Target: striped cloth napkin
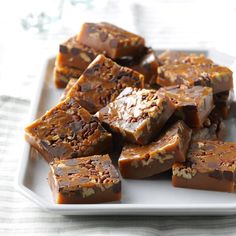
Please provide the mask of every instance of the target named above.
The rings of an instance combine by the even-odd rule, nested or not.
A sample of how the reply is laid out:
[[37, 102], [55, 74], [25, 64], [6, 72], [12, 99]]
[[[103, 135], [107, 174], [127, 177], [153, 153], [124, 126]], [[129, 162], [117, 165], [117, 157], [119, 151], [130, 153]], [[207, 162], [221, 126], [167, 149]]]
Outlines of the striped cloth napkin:
[[[233, 34], [228, 26], [236, 19], [236, 6], [235, 1], [188, 1], [180, 0], [140, 1], [104, 1], [100, 6], [95, 4], [99, 1], [94, 1], [95, 8], [86, 11], [83, 15], [76, 13], [70, 17], [66, 7], [64, 13], [65, 17], [62, 21], [60, 30], [53, 34], [32, 35], [28, 32], [22, 32], [18, 28], [13, 32], [5, 27], [8, 37], [1, 37], [0, 46], [0, 144], [0, 235], [136, 235], [236, 235], [236, 216], [201, 216], [197, 217], [183, 216], [168, 217], [150, 216], [85, 216], [62, 216], [46, 212], [17, 192], [14, 187], [15, 176], [19, 160], [22, 154], [23, 142], [23, 129], [26, 124], [30, 103], [34, 95], [31, 91], [39, 77], [42, 62], [49, 56], [56, 53], [58, 43], [77, 32], [81, 21], [102, 21], [106, 20], [143, 35], [147, 40], [148, 44], [156, 48], [194, 48], [211, 47], [217, 45], [222, 38], [226, 42]], [[5, 22], [0, 20], [0, 26], [11, 25], [12, 21], [8, 18], [4, 18]], [[9, 13], [0, 6], [0, 15], [4, 17], [4, 11]], [[72, 22], [77, 22], [77, 27], [71, 28]], [[219, 36], [219, 30], [224, 33], [225, 37]], [[227, 27], [222, 26], [226, 23]]]

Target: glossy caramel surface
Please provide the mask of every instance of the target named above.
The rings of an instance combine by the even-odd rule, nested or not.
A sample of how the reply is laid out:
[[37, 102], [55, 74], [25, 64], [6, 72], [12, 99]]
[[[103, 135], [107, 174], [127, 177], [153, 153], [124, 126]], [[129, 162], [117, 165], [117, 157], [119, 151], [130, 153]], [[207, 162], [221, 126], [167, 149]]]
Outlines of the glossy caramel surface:
[[163, 126], [174, 111], [174, 107], [171, 103], [169, 99], [162, 94], [155, 90], [140, 89], [128, 87], [129, 88], [124, 89], [116, 99], [105, 107], [100, 110], [96, 115], [99, 119], [102, 122], [109, 125], [110, 129], [121, 134], [127, 139], [133, 143], [146, 144], [151, 141], [154, 135], [157, 135], [158, 130]]
[[88, 67], [81, 76], [70, 91], [68, 96], [75, 97], [83, 107], [87, 109], [91, 113], [95, 113], [103, 107], [105, 107], [108, 103], [113, 101], [125, 87], [135, 87], [142, 88], [144, 85], [144, 79], [142, 75], [126, 67], [122, 67], [117, 64], [110, 59], [100, 54]]
[[188, 86], [200, 85], [204, 86], [213, 87], [213, 93], [218, 93], [224, 91], [230, 90], [233, 86], [232, 71], [226, 67], [215, 65], [189, 64], [169, 64], [158, 67], [157, 83], [162, 86], [167, 86], [181, 84]]
[[41, 152], [48, 162], [52, 161], [54, 159], [68, 159], [86, 155], [99, 154], [109, 148], [102, 145], [108, 145], [111, 141], [111, 135], [104, 129], [96, 118], [90, 115], [90, 113], [80, 106], [78, 102], [73, 98], [67, 98], [56, 106], [47, 112], [40, 118], [25, 128], [26, 138], [39, 152]]
[[119, 175], [117, 171], [113, 165], [109, 156], [107, 155], [97, 155], [93, 156], [78, 158], [66, 160], [56, 160], [50, 164], [51, 171], [54, 176], [54, 181], [57, 181], [58, 191], [74, 191], [81, 187], [98, 187], [105, 188], [112, 187], [112, 185], [120, 183]]
[[101, 53], [103, 53], [113, 59], [115, 59], [127, 56], [136, 56], [142, 51], [144, 47], [144, 43], [145, 43], [143, 38], [135, 34], [131, 33], [116, 26], [105, 22], [100, 23], [84, 23], [79, 34], [77, 36], [77, 40], [82, 43], [97, 50]]
[[62, 43], [59, 47], [59, 52], [57, 56], [55, 64], [58, 66], [66, 66], [83, 70], [94, 60], [99, 53], [92, 48], [80, 43], [77, 41], [75, 36]]

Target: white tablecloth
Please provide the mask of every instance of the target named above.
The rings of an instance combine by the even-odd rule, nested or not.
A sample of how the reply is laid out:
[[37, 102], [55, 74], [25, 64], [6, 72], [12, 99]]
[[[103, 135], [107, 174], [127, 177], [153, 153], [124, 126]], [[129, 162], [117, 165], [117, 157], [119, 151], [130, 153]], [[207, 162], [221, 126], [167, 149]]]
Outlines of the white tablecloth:
[[235, 40], [236, 6], [235, 1], [186, 1], [182, 0], [140, 1], [95, 1], [91, 2], [92, 6], [88, 9], [81, 4], [73, 7], [65, 0], [64, 13], [62, 19], [48, 32], [39, 34], [22, 30], [20, 24], [21, 11], [24, 7], [24, 1], [2, 1], [0, 8], [0, 25], [1, 29], [0, 44], [0, 170], [0, 235], [142, 235], [236, 235], [236, 216], [188, 217], [179, 216], [173, 217], [162, 217], [152, 216], [148, 217], [108, 216], [89, 217], [81, 216], [61, 216], [44, 212], [36, 205], [18, 193], [14, 187], [14, 181], [19, 159], [22, 153], [23, 141], [23, 129], [25, 125], [30, 104], [33, 97], [32, 90], [40, 73], [41, 66], [45, 58], [56, 53], [58, 49], [58, 43], [77, 32], [82, 21], [109, 21], [132, 31], [143, 35], [147, 39], [147, 44], [156, 48], [191, 48], [214, 47], [221, 48], [228, 52], [235, 53]]

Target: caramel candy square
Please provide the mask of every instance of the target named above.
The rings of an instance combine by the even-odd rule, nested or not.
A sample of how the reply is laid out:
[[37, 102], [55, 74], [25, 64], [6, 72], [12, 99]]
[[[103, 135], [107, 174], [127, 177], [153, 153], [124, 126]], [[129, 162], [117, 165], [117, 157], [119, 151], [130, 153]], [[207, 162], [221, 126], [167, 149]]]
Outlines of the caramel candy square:
[[108, 153], [111, 147], [111, 136], [101, 125], [97, 118], [91, 116], [89, 112], [80, 106], [76, 99], [69, 97], [57, 105], [47, 112], [41, 117], [25, 128], [25, 137], [28, 142], [41, 153], [44, 158], [49, 162], [53, 161], [55, 159], [67, 159], [96, 154]]
[[158, 56], [158, 60], [160, 64], [160, 65], [177, 64], [181, 63], [182, 59], [186, 57], [187, 55], [188, 57], [188, 54], [184, 52], [180, 51], [167, 50], [165, 51], [159, 55]]
[[56, 66], [55, 65], [53, 74], [54, 72], [53, 78], [54, 76], [54, 82], [57, 88], [65, 88], [68, 83], [72, 77], [78, 79], [82, 74], [83, 70], [73, 68], [69, 67], [66, 67]]
[[81, 106], [88, 110], [91, 114], [95, 113], [110, 102], [114, 100], [120, 93], [124, 88], [129, 87], [134, 87], [143, 88], [144, 84], [143, 80], [144, 80], [143, 76], [137, 72], [129, 68], [122, 67], [117, 64], [103, 55], [99, 55], [88, 67], [70, 90], [68, 95], [77, 99]]
[[173, 163], [177, 161], [184, 162], [186, 154], [191, 138], [191, 129], [187, 127], [183, 121], [179, 121], [170, 128], [156, 141], [144, 146], [134, 145], [129, 145], [124, 147], [120, 156], [119, 161], [119, 166], [120, 172], [123, 178], [143, 178], [158, 174], [168, 170], [172, 167]]
[[73, 37], [61, 44], [60, 44], [59, 48], [59, 52], [57, 56], [55, 64], [58, 66], [63, 67], [69, 67], [82, 70], [82, 71], [86, 69], [89, 64], [94, 60], [99, 53], [97, 52], [93, 49], [80, 43], [76, 40], [76, 37]]
[[50, 164], [50, 169], [48, 181], [52, 191], [54, 198], [55, 202], [59, 204], [89, 204], [106, 202], [113, 201], [119, 201], [121, 198], [121, 182], [118, 173], [113, 165], [109, 156], [107, 155], [96, 155], [81, 158], [77, 158], [66, 160], [56, 160]]
[[99, 111], [96, 115], [103, 124], [109, 128], [112, 132], [120, 134], [128, 141], [133, 143], [140, 144], [146, 144], [150, 142], [157, 136], [161, 129], [169, 118], [173, 113], [175, 108], [168, 98], [161, 94], [155, 90], [139, 89], [130, 87], [123, 90], [117, 98]]
[[194, 141], [191, 145], [188, 153], [186, 163], [174, 163], [173, 168], [172, 182], [175, 187], [191, 188], [198, 189], [219, 191], [228, 192], [235, 192], [236, 166], [236, 143], [231, 142], [211, 141]]
[[214, 64], [214, 62], [210, 59], [206, 57], [202, 54], [198, 55], [194, 53], [188, 53], [180, 51], [176, 51], [168, 50], [159, 55], [158, 58], [160, 65], [179, 64], [188, 64], [197, 65], [210, 66]]
[[94, 49], [99, 52], [104, 54], [113, 59], [115, 59], [128, 56], [133, 57], [137, 56], [143, 49], [145, 43], [143, 38], [135, 34], [131, 33], [111, 24], [103, 22], [104, 23], [85, 23], [83, 24], [80, 32], [77, 36], [77, 41]]
[[202, 127], [203, 123], [210, 113], [214, 107], [212, 89], [208, 87], [196, 86], [188, 88], [188, 86], [178, 85], [176, 86], [164, 87], [160, 89], [160, 92], [166, 95], [172, 101], [176, 108], [175, 117], [177, 117], [184, 120], [188, 126], [198, 128]]
[[170, 65], [165, 65], [158, 67], [158, 74], [156, 83], [161, 86], [165, 86], [178, 85], [183, 84], [189, 87], [197, 85], [212, 87], [214, 94], [220, 92], [227, 91], [233, 88], [233, 84], [232, 71], [226, 67], [214, 65], [211, 66], [190, 64], [168, 64]]

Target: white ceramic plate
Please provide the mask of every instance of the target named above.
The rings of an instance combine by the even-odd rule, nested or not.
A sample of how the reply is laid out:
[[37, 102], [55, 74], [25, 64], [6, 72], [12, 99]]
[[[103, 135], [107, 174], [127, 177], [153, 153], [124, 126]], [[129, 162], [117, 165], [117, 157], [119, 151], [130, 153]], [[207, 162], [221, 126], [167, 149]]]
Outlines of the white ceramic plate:
[[[20, 164], [16, 183], [18, 190], [32, 201], [36, 203], [44, 209], [58, 214], [69, 215], [149, 215], [179, 215], [220, 214], [236, 214], [236, 194], [176, 188], [172, 187], [170, 178], [170, 174], [166, 174], [151, 178], [142, 180], [122, 180], [122, 198], [121, 202], [103, 204], [79, 205], [61, 205], [53, 203], [52, 195], [47, 181], [47, 177], [49, 169], [48, 165], [41, 156], [37, 153], [25, 142], [25, 147]], [[57, 103], [63, 90], [56, 89], [53, 83], [52, 74], [54, 59], [48, 59], [36, 89], [35, 99], [32, 103], [31, 115], [29, 122], [42, 115], [47, 110]], [[210, 58], [221, 64], [229, 66], [233, 69], [233, 64], [236, 65], [236, 60], [232, 57], [212, 50], [204, 51]], [[226, 121], [228, 132], [227, 140], [236, 141], [236, 103], [233, 103], [231, 115], [230, 119]]]

